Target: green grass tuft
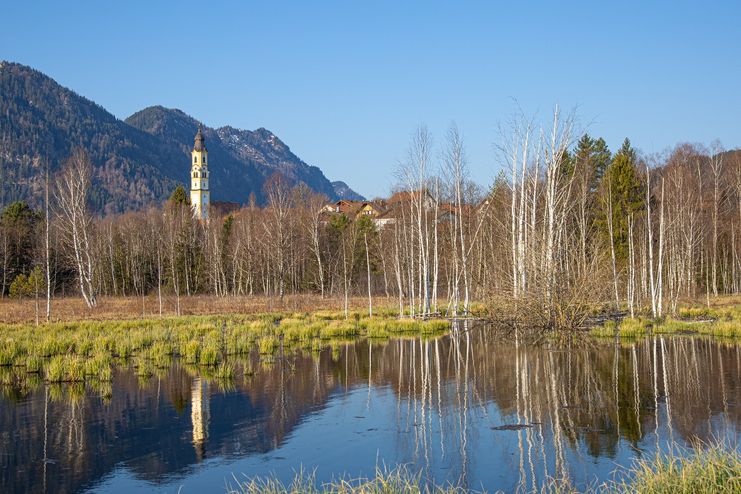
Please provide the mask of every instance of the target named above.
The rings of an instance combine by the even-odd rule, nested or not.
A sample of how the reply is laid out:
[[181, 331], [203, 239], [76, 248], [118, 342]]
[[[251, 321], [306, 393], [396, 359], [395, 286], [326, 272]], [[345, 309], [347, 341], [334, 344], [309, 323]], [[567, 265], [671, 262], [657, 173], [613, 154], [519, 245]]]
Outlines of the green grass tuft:
[[259, 340], [259, 350], [260, 354], [265, 355], [270, 355], [274, 354], [277, 350], [279, 346], [279, 340], [274, 336], [265, 336]]
[[411, 494], [434, 493], [438, 494], [474, 492], [455, 485], [447, 485], [427, 487], [422, 484], [421, 474], [413, 474], [405, 467], [401, 466], [391, 470], [377, 468], [375, 476], [371, 477], [352, 478], [342, 477], [326, 483], [317, 483], [314, 473], [308, 474], [301, 469], [290, 483], [285, 484], [278, 480], [271, 477], [263, 478], [254, 478], [240, 483], [236, 486], [227, 485], [227, 493], [232, 494], [321, 494], [325, 493], [348, 494], [383, 494], [404, 493]]
[[741, 492], [741, 457], [737, 452], [719, 445], [706, 448], [685, 456], [661, 454], [650, 460], [638, 460], [628, 472], [628, 479], [606, 485], [606, 490], [614, 492], [625, 493], [639, 492], [644, 494], [736, 493]]

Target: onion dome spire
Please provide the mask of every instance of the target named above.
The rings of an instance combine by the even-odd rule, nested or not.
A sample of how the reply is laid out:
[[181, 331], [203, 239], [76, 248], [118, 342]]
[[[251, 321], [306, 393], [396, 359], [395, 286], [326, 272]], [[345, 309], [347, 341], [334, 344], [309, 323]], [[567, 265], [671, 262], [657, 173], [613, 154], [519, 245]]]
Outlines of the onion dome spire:
[[198, 131], [195, 137], [194, 146], [194, 150], [197, 151], [207, 151], [205, 144], [205, 139], [202, 133], [202, 129], [200, 125], [199, 126]]

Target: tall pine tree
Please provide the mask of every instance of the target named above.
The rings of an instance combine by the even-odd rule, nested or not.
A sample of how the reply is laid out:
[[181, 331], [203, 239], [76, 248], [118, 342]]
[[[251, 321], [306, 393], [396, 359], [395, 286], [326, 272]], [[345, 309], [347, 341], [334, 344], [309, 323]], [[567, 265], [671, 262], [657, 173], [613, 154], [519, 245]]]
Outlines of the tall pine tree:
[[621, 264], [627, 259], [628, 251], [628, 217], [643, 210], [645, 201], [645, 191], [638, 167], [637, 153], [632, 147], [628, 138], [626, 138], [621, 148], [614, 156], [604, 175], [601, 186], [603, 213], [600, 222], [600, 229], [609, 242], [607, 215], [611, 209], [613, 228], [613, 239], [617, 261]]

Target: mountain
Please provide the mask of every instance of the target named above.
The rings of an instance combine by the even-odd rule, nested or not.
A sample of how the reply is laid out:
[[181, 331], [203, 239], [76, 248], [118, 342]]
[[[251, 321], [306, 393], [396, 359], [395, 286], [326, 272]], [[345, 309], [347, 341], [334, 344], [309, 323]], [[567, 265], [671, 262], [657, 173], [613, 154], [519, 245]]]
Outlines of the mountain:
[[80, 146], [87, 150], [95, 166], [92, 205], [97, 210], [108, 212], [140, 207], [164, 198], [177, 183], [182, 162], [182, 153], [153, 136], [121, 122], [98, 105], [61, 86], [40, 72], [18, 64], [0, 62], [0, 203], [7, 204], [13, 200], [24, 199], [36, 205], [41, 204], [45, 163], [52, 174], [59, 169], [74, 147]]
[[[99, 212], [110, 213], [137, 209], [162, 202], [179, 183], [189, 184], [190, 156], [194, 136], [201, 123], [179, 110], [155, 106], [144, 109], [121, 121], [97, 104], [60, 85], [43, 73], [19, 64], [0, 61], [0, 205], [20, 198], [38, 206], [43, 196], [43, 171], [47, 163], [52, 174], [59, 170], [73, 149], [79, 146], [87, 151], [94, 166], [92, 205]], [[274, 133], [262, 128], [254, 131], [242, 130], [227, 126], [216, 129], [203, 126], [211, 165], [212, 200], [246, 203], [253, 194], [258, 204], [264, 203], [263, 186], [270, 176], [280, 172], [291, 185], [302, 182], [334, 201], [340, 197], [321, 170], [302, 161]]]
[[343, 181], [335, 181], [331, 183], [336, 196], [340, 199], [355, 201], [364, 201], [366, 197], [364, 197], [353, 190]]

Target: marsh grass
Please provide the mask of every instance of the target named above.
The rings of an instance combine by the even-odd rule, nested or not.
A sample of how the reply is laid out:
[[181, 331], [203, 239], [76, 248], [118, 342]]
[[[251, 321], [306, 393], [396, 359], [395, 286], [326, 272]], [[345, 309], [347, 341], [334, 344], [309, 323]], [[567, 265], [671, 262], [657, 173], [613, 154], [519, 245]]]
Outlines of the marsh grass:
[[26, 373], [40, 373], [43, 367], [43, 358], [37, 355], [28, 355], [25, 361]]
[[660, 454], [650, 460], [638, 460], [627, 472], [626, 478], [605, 485], [604, 489], [608, 492], [654, 494], [735, 493], [741, 492], [741, 456], [732, 448], [717, 444], [706, 447], [701, 447], [688, 454]]
[[222, 364], [227, 356], [231, 358], [247, 355], [255, 348], [264, 359], [273, 358], [282, 343], [286, 353], [304, 349], [318, 352], [340, 340], [346, 341], [365, 336], [380, 338], [405, 335], [424, 336], [445, 333], [450, 324], [443, 320], [396, 319], [394, 311], [379, 309], [380, 315], [369, 318], [362, 312], [354, 310], [346, 320], [342, 311], [295, 312], [242, 315], [196, 316], [171, 317], [158, 319], [89, 321], [54, 323], [38, 327], [28, 324], [0, 324], [0, 368], [16, 365], [28, 372], [41, 372], [48, 382], [65, 382], [85, 380], [111, 380], [113, 365], [133, 365], [136, 375], [143, 378], [153, 375], [155, 371], [169, 368], [175, 359], [187, 365], [216, 368]]
[[617, 328], [616, 322], [612, 320], [607, 320], [603, 325], [595, 327], [590, 330], [590, 335], [597, 337], [612, 337], [616, 336]]
[[741, 338], [741, 319], [738, 319], [730, 321], [717, 321], [711, 324], [706, 324], [700, 325], [697, 329], [699, 333], [728, 338]]
[[679, 317], [686, 319], [699, 319], [718, 318], [719, 315], [718, 312], [713, 309], [706, 307], [699, 307], [683, 307], [679, 308], [678, 313]]
[[650, 321], [639, 317], [640, 318], [624, 318], [620, 323], [618, 327], [618, 336], [625, 338], [639, 338], [645, 336], [650, 325]]
[[279, 346], [279, 340], [274, 336], [265, 336], [259, 340], [259, 351], [261, 355], [271, 355], [275, 353]]
[[589, 334], [596, 337], [604, 337], [639, 338], [649, 334], [699, 334], [727, 338], [741, 338], [741, 305], [728, 305], [717, 307], [698, 307], [692, 306], [679, 308], [677, 317], [669, 316], [655, 320], [645, 317], [625, 318], [618, 324], [613, 320], [606, 321], [603, 325], [590, 329]]
[[434, 493], [445, 494], [478, 492], [465, 489], [456, 485], [424, 485], [421, 478], [421, 474], [412, 474], [404, 465], [391, 470], [378, 468], [374, 476], [355, 478], [342, 477], [323, 483], [317, 482], [315, 473], [307, 473], [301, 470], [297, 473], [292, 481], [286, 484], [272, 477], [262, 478], [254, 478], [241, 481], [235, 478], [236, 485], [227, 485], [227, 492], [231, 494], [373, 494], [393, 494], [397, 493], [410, 494]]
[[80, 357], [74, 356], [56, 356], [51, 359], [46, 367], [46, 380], [51, 383], [74, 382], [80, 382], [84, 381], [85, 373], [85, 366], [84, 362]]
[[[712, 493], [727, 494], [741, 492], [741, 458], [735, 449], [721, 444], [699, 445], [693, 450], [679, 450], [676, 446], [673, 452], [660, 454], [650, 459], [636, 460], [629, 468], [619, 468], [612, 474], [619, 479], [589, 486], [581, 491], [573, 487], [568, 480], [547, 478], [537, 490], [532, 491], [525, 488], [520, 492], [538, 492], [542, 494], [562, 494], [583, 492], [592, 494], [603, 493], [627, 494], [639, 492], [643, 494], [708, 494]], [[233, 484], [229, 482], [226, 489], [229, 494], [376, 494], [407, 493], [411, 494], [434, 493], [462, 493], [484, 492], [467, 489], [456, 483], [444, 485], [430, 485], [423, 482], [421, 473], [413, 473], [403, 465], [393, 469], [377, 468], [374, 476], [356, 478], [340, 477], [327, 482], [318, 482], [315, 473], [307, 473], [301, 468], [290, 482], [285, 483], [273, 476], [238, 479], [235, 475]]]
[[152, 363], [145, 359], [138, 359], [134, 364], [134, 371], [135, 375], [139, 378], [147, 379], [154, 375], [154, 369]]
[[213, 366], [217, 365], [220, 360], [220, 355], [219, 348], [214, 344], [210, 343], [205, 346], [201, 351], [199, 365]]
[[234, 363], [230, 362], [223, 362], [216, 367], [214, 374], [215, 377], [219, 379], [233, 379], [235, 374], [235, 367]]

